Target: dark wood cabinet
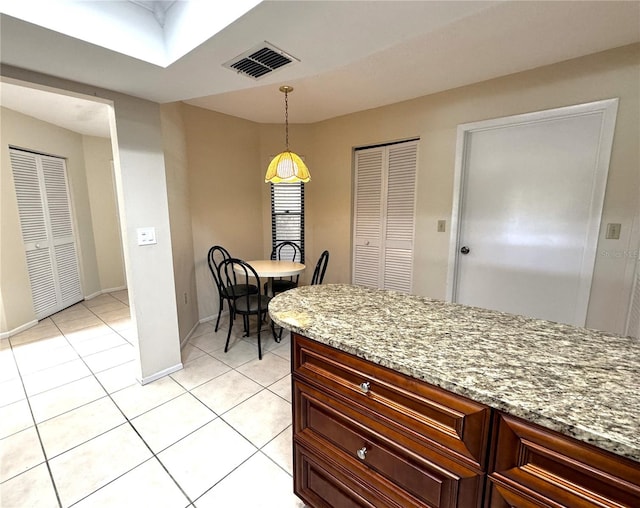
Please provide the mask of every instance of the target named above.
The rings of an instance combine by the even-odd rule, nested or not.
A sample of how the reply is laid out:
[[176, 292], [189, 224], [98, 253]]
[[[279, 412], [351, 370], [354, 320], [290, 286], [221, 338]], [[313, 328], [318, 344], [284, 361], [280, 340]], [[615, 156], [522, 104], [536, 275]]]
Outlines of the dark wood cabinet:
[[640, 507], [640, 465], [560, 434], [496, 411], [495, 422], [495, 437], [489, 478], [491, 485], [489, 507], [521, 506]]
[[490, 408], [388, 369], [294, 334], [293, 356], [294, 438], [294, 458], [296, 465], [295, 492], [311, 506], [326, 506], [319, 503], [321, 487], [326, 495], [341, 496], [345, 506], [368, 506], [429, 507], [482, 506], [490, 420]]
[[487, 406], [334, 348], [292, 333], [294, 457], [294, 491], [309, 507], [393, 507], [397, 508], [426, 507], [588, 507], [640, 507], [640, 464], [492, 409]]

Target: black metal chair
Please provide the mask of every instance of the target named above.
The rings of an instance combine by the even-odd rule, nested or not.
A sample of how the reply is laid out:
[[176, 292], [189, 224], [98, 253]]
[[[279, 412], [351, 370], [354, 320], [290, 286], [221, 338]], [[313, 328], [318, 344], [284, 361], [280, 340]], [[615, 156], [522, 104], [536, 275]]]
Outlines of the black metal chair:
[[214, 331], [217, 331], [225, 299], [228, 303], [230, 317], [230, 321], [234, 320], [232, 301], [234, 297], [233, 295], [256, 294], [259, 292], [258, 286], [251, 284], [241, 284], [231, 290], [226, 283], [223, 283], [219, 268], [222, 262], [231, 258], [229, 252], [223, 247], [217, 245], [210, 248], [208, 255], [208, 264], [218, 291], [219, 297], [219, 310]]
[[329, 258], [329, 253], [326, 249], [320, 256], [315, 268], [310, 285], [322, 284], [326, 270]]
[[[236, 293], [236, 289], [250, 285], [249, 279], [255, 279], [260, 288], [260, 279], [254, 268], [243, 260], [230, 258], [221, 262], [219, 266], [219, 273], [230, 293], [229, 303], [233, 308], [234, 315], [242, 315], [246, 331], [248, 336], [250, 329], [249, 317], [253, 315], [257, 316], [257, 335], [259, 359], [262, 359], [261, 336], [262, 323], [266, 318], [271, 297], [263, 294]], [[224, 352], [227, 353], [233, 324], [233, 320], [230, 320]], [[273, 322], [271, 321], [271, 329], [274, 340], [280, 343], [280, 337], [276, 335]]]
[[[277, 244], [271, 252], [271, 260], [286, 260], [303, 263], [302, 256], [302, 252], [298, 244], [290, 241], [284, 241]], [[272, 293], [274, 297], [277, 294], [294, 288], [298, 286], [299, 275], [294, 275], [296, 276], [278, 278], [272, 281]]]

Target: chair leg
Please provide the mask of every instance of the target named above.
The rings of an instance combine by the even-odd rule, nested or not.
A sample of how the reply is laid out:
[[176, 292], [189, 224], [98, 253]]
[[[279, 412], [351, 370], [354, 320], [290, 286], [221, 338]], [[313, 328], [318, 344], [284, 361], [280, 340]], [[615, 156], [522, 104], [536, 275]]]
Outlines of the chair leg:
[[263, 359], [262, 358], [261, 341], [261, 331], [260, 320], [260, 316], [256, 316], [258, 317], [258, 325], [257, 338], [258, 346], [259, 360]]
[[250, 323], [249, 319], [250, 319], [248, 315], [243, 315], [243, 320], [244, 336], [247, 337], [250, 335]]
[[271, 328], [273, 337], [275, 342], [279, 343], [281, 341], [281, 337], [283, 328], [281, 327], [278, 335], [276, 335], [274, 324], [272, 319], [271, 321]]
[[[220, 297], [219, 302], [219, 311], [215, 327], [215, 330], [217, 333], [218, 329], [219, 323], [223, 306], [223, 301], [222, 297]], [[231, 313], [231, 309], [229, 312]]]
[[[227, 353], [229, 344], [230, 336], [233, 324], [233, 319], [230, 318], [229, 323], [229, 327], [226, 341], [225, 346], [224, 352]], [[230, 313], [231, 311], [231, 305], [230, 307]]]

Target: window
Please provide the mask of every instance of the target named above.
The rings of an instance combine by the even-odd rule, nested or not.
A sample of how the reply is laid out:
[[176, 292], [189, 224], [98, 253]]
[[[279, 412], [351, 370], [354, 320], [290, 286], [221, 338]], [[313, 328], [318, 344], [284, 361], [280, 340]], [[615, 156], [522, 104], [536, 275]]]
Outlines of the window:
[[279, 184], [271, 184], [272, 240], [272, 249], [277, 244], [283, 241], [290, 241], [299, 245], [302, 252], [302, 261], [305, 257], [304, 240], [304, 184], [300, 183], [281, 183]]

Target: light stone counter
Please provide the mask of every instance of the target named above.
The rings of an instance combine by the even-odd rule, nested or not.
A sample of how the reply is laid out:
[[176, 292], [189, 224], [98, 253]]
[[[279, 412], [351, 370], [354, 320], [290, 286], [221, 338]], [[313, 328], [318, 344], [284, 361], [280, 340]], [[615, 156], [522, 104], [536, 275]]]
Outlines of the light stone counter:
[[275, 323], [307, 337], [416, 378], [620, 455], [640, 462], [640, 341], [601, 332], [389, 291], [376, 290], [347, 285], [302, 286], [281, 294], [270, 301], [269, 312]]

